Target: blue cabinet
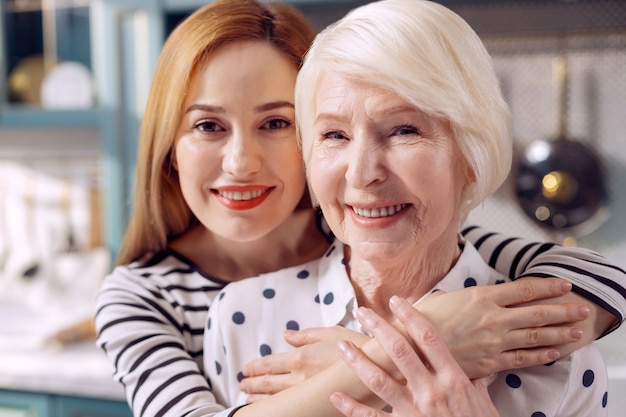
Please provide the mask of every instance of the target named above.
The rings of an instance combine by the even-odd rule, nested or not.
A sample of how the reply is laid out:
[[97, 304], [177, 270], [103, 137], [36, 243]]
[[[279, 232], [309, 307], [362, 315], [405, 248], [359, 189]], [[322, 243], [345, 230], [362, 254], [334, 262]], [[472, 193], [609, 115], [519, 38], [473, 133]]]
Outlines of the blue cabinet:
[[132, 417], [132, 413], [125, 402], [81, 397], [65, 396], [61, 395], [15, 391], [0, 390], [0, 416], [5, 417]]
[[[165, 38], [179, 21], [194, 10], [210, 2], [210, 0], [77, 0], [70, 2], [56, 2], [56, 9], [37, 9], [39, 2], [25, 2], [14, 0], [0, 0], [0, 129], [56, 129], [91, 128], [97, 131], [101, 142], [101, 227], [104, 243], [114, 257], [117, 253], [131, 209], [138, 132], [153, 71]], [[20, 102], [10, 95], [9, 74], [22, 58], [39, 54], [56, 58], [80, 62], [90, 69], [94, 80], [94, 105], [92, 109], [76, 110], [48, 110], [27, 101]], [[294, 4], [315, 20], [322, 8], [339, 17], [355, 4], [354, 0], [283, 0]]]

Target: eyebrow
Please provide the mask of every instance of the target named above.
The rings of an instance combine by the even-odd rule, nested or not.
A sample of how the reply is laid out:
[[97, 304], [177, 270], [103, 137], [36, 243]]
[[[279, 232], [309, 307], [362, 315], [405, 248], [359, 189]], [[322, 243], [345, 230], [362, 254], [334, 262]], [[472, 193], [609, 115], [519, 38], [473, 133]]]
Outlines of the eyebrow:
[[255, 108], [256, 111], [265, 111], [286, 107], [293, 109], [295, 109], [295, 108], [294, 104], [288, 101], [278, 101], [274, 102], [266, 103], [256, 107]]
[[[295, 108], [294, 104], [288, 101], [277, 101], [263, 104], [255, 107], [254, 110], [258, 112], [262, 112], [271, 110], [279, 108], [287, 107], [293, 109]], [[219, 113], [225, 113], [224, 107], [205, 104], [198, 104], [193, 104], [186, 109], [185, 113], [197, 110], [208, 112]]]
[[[381, 110], [380, 112], [386, 116], [392, 115], [400, 113], [416, 112], [422, 114], [422, 111], [410, 105], [402, 104], [403, 105], [394, 106], [387, 108]], [[322, 120], [342, 120], [344, 117], [335, 113], [327, 112], [318, 114], [314, 121], [315, 122]]]

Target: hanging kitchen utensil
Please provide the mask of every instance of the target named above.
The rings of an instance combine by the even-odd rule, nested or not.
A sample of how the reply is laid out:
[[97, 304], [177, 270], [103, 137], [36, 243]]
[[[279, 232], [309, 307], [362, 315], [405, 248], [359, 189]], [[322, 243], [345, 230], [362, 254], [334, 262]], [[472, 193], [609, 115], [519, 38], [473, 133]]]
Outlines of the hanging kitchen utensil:
[[567, 110], [567, 81], [568, 72], [566, 56], [558, 56], [553, 63], [553, 70], [558, 108], [558, 130], [555, 138], [534, 141], [527, 148], [518, 162], [515, 188], [518, 201], [524, 213], [535, 222], [563, 238], [567, 236], [578, 237], [591, 233], [608, 217], [608, 196], [602, 164], [597, 154], [580, 141], [568, 137], [567, 128], [568, 119]]

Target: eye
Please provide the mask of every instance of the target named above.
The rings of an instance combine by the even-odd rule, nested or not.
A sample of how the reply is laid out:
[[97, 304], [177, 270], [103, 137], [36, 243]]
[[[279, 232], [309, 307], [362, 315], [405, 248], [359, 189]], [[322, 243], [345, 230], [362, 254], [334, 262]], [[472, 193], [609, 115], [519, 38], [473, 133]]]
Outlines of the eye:
[[271, 130], [284, 129], [289, 127], [293, 124], [291, 121], [281, 118], [276, 118], [269, 120], [262, 125], [262, 128]]
[[420, 131], [415, 126], [409, 125], [403, 125], [396, 127], [393, 133], [395, 135], [400, 136], [417, 135], [421, 135]]
[[224, 131], [224, 130], [220, 125], [215, 122], [207, 120], [204, 120], [199, 122], [194, 125], [194, 128], [202, 132], [204, 132], [208, 133], [215, 132]]
[[342, 132], [336, 131], [328, 131], [323, 133], [322, 132], [321, 136], [323, 139], [336, 140], [344, 140], [349, 139]]

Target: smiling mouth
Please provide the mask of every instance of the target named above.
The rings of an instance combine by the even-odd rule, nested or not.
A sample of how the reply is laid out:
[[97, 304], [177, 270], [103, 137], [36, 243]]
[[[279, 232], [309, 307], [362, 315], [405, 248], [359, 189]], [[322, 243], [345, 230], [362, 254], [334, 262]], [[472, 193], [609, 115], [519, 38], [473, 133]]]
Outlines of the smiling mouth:
[[362, 208], [351, 206], [352, 210], [358, 215], [362, 217], [371, 218], [380, 218], [392, 216], [400, 211], [405, 208], [408, 204], [399, 204], [397, 205], [389, 206], [385, 207], [369, 208]]
[[252, 200], [258, 198], [269, 191], [272, 188], [267, 188], [262, 190], [242, 191], [230, 191], [216, 190], [217, 194], [227, 199], [237, 201], [245, 201]]

